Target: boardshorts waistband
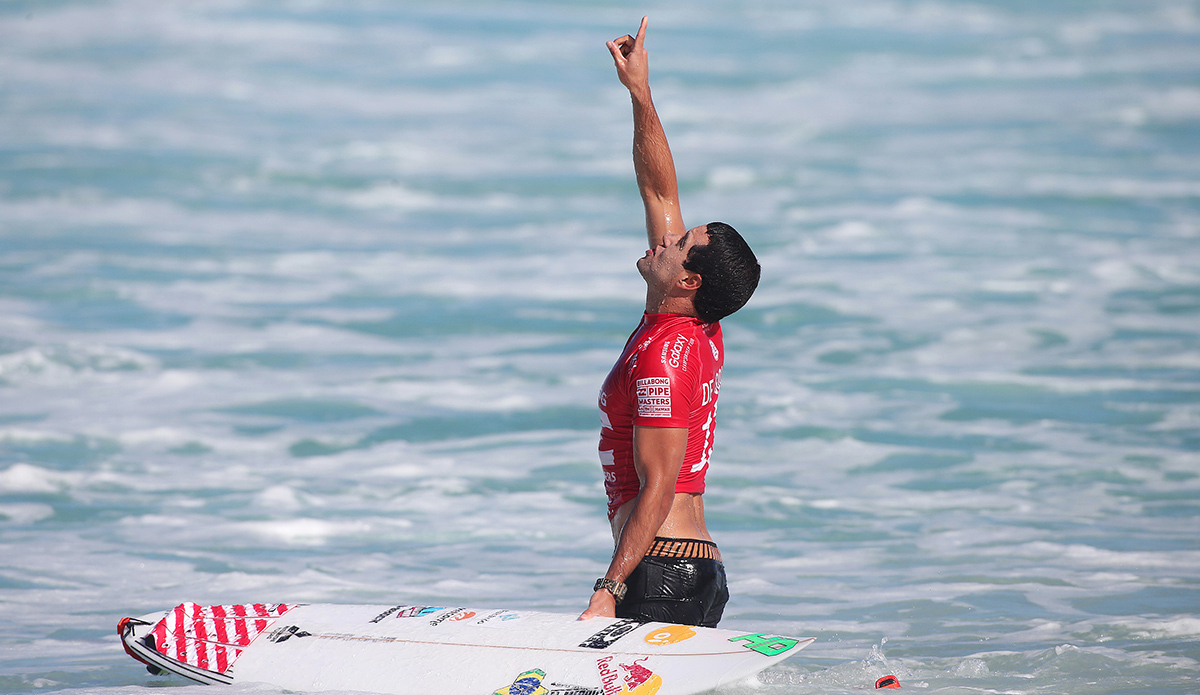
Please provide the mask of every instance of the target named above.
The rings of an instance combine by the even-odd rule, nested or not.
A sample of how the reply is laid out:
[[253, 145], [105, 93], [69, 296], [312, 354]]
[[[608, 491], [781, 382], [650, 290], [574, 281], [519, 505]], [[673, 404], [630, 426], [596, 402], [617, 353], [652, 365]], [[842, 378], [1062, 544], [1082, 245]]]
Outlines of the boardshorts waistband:
[[721, 556], [715, 542], [699, 539], [683, 539], [660, 537], [656, 537], [644, 556], [659, 557], [694, 558], [720, 560]]

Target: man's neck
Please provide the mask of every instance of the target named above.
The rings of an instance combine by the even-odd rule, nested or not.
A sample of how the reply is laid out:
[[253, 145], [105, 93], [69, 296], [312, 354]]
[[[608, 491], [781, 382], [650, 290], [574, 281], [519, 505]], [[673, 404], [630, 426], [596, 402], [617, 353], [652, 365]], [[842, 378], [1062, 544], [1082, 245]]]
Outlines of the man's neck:
[[660, 297], [653, 296], [648, 292], [645, 312], [652, 314], [665, 313], [678, 314], [698, 318], [691, 297], [670, 296]]

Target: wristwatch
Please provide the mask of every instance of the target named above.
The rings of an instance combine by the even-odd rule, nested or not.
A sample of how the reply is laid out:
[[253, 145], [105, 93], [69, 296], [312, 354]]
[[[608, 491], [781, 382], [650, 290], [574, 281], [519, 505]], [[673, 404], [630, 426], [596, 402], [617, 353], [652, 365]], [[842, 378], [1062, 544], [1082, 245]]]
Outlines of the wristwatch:
[[593, 591], [599, 591], [601, 588], [607, 590], [614, 598], [619, 604], [626, 594], [627, 588], [625, 584], [612, 579], [604, 578], [600, 578], [596, 580]]

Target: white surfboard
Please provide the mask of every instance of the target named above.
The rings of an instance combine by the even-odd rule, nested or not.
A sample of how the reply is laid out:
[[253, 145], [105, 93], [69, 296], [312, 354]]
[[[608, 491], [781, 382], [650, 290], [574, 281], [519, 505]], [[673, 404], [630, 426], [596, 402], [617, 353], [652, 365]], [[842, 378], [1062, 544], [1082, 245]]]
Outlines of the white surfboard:
[[171, 672], [204, 684], [262, 682], [295, 691], [354, 690], [406, 695], [686, 695], [746, 678], [802, 649], [813, 641], [776, 635], [610, 618], [579, 621], [574, 616], [518, 610], [406, 605], [258, 604], [203, 606], [186, 602], [170, 611], [121, 620], [118, 629], [127, 652], [156, 672]]

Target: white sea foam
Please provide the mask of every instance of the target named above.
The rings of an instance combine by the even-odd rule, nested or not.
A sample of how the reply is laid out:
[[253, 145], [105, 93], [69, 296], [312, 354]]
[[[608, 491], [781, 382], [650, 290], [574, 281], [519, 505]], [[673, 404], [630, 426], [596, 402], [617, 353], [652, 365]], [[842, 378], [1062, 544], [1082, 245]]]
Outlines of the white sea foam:
[[[0, 517], [5, 517], [7, 521], [20, 524], [27, 524], [43, 520], [51, 517], [56, 513], [51, 505], [36, 503], [18, 503], [16, 504], [0, 504]], [[5, 473], [0, 473], [0, 491], [11, 492], [41, 492], [46, 490], [38, 489], [31, 490], [11, 487], [11, 481], [4, 479]]]

